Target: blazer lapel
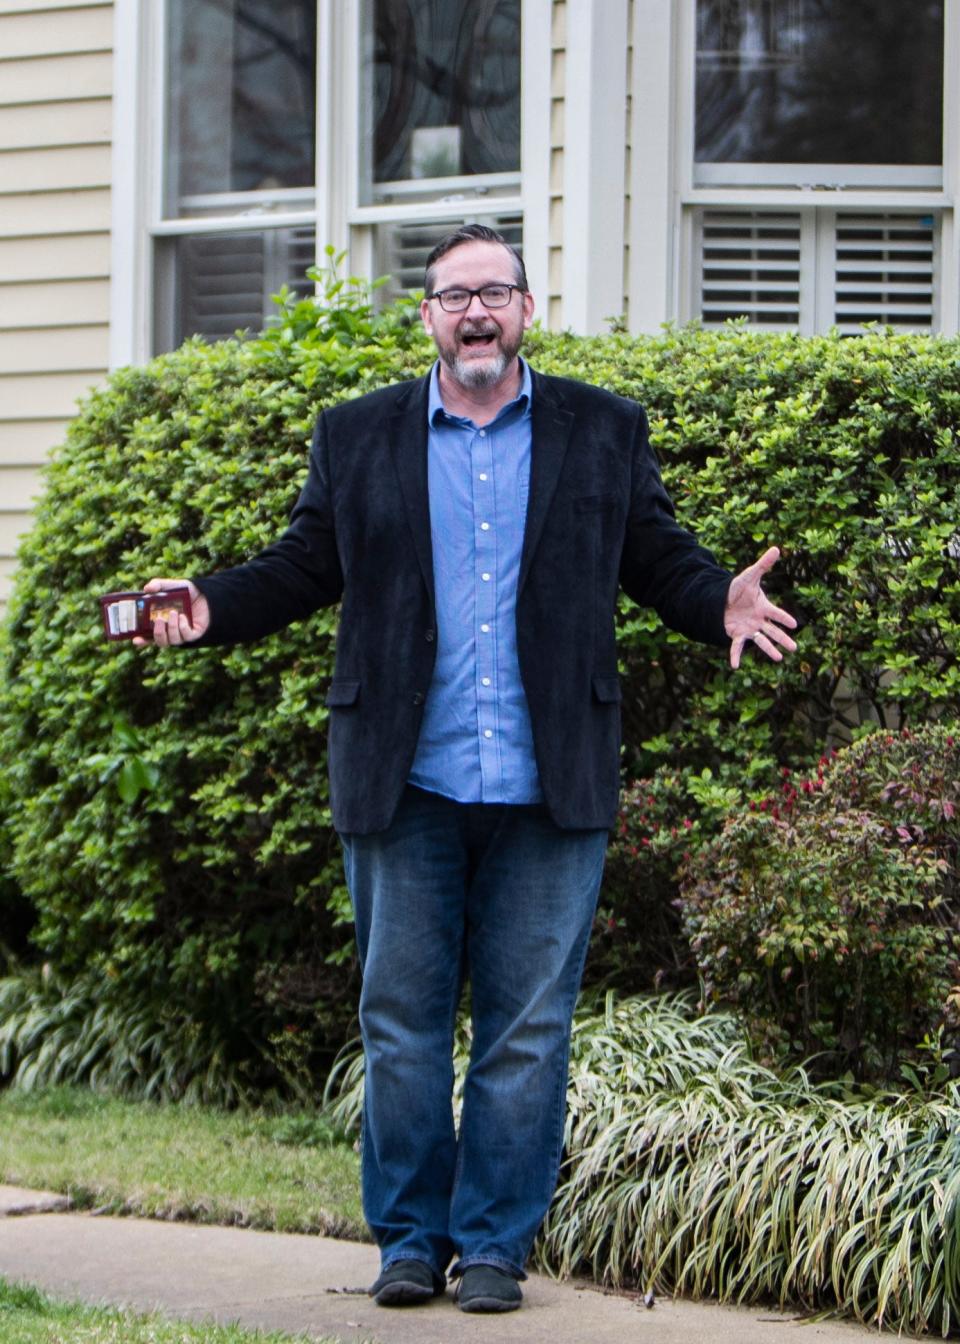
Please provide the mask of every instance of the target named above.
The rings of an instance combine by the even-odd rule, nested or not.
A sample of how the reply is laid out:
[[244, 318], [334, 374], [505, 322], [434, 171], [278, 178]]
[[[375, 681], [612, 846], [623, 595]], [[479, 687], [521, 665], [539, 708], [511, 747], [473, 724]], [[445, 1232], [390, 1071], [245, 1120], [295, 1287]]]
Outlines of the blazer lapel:
[[427, 443], [428, 439], [427, 412], [429, 379], [429, 374], [409, 389], [407, 397], [399, 403], [389, 422], [389, 434], [394, 463], [418, 559], [430, 600], [434, 602], [434, 587], [431, 528], [429, 507]]
[[517, 592], [522, 590], [555, 492], [569, 443], [574, 418], [572, 413], [563, 409], [562, 401], [539, 374], [533, 372], [532, 434], [530, 487]]

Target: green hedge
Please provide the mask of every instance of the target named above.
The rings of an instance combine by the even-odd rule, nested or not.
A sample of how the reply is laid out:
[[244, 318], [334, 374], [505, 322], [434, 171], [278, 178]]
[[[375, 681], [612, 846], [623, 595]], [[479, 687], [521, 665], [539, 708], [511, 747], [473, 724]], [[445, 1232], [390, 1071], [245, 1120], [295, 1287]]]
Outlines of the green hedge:
[[[268, 338], [207, 347], [196, 341], [141, 368], [123, 369], [88, 397], [49, 469], [34, 526], [24, 543], [0, 663], [0, 786], [12, 874], [35, 912], [30, 947], [63, 979], [79, 978], [109, 1005], [156, 1003], [159, 1043], [209, 1039], [222, 1068], [224, 1096], [270, 1083], [287, 1087], [340, 1042], [356, 991], [347, 904], [327, 809], [323, 688], [331, 667], [335, 614], [330, 611], [255, 646], [175, 655], [106, 645], [98, 638], [96, 594], [159, 574], [202, 573], [249, 556], [279, 531], [305, 471], [310, 425], [321, 406], [428, 368], [431, 352], [407, 303], [375, 318], [362, 288], [328, 278], [325, 299], [289, 308]], [[764, 788], [778, 765], [795, 765], [827, 740], [844, 687], [848, 727], [885, 712], [910, 722], [960, 707], [960, 676], [956, 663], [960, 586], [948, 549], [960, 519], [960, 455], [955, 434], [960, 388], [959, 343], [876, 333], [857, 340], [768, 336], [734, 329], [708, 334], [685, 330], [650, 338], [531, 335], [528, 352], [537, 368], [599, 383], [644, 401], [679, 512], [728, 565], [747, 564], [771, 540], [786, 550], [770, 588], [801, 615], [800, 652], [779, 670], [757, 659], [732, 675], [718, 651], [696, 648], [659, 629], [655, 617], [624, 605], [621, 615], [627, 773], [698, 778], [709, 768], [718, 787]], [[634, 909], [643, 863], [607, 892], [614, 922]], [[603, 935], [590, 974], [598, 979], [623, 961]], [[13, 1032], [8, 1070], [41, 1046]], [[644, 984], [653, 968], [648, 956], [635, 975]]]

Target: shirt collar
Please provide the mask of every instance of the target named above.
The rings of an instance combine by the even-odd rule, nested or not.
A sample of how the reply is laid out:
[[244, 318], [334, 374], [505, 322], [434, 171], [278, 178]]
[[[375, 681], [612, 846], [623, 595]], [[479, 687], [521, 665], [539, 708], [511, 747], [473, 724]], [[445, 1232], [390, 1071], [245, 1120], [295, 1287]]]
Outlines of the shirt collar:
[[[428, 405], [428, 423], [432, 427], [445, 420], [460, 424], [471, 423], [464, 418], [451, 415], [445, 410], [440, 390], [439, 379], [440, 360], [436, 360], [430, 375]], [[519, 363], [521, 374], [521, 385], [517, 397], [503, 406], [492, 423], [496, 422], [516, 408], [524, 415], [529, 415], [532, 398], [532, 378], [529, 364], [520, 356]]]

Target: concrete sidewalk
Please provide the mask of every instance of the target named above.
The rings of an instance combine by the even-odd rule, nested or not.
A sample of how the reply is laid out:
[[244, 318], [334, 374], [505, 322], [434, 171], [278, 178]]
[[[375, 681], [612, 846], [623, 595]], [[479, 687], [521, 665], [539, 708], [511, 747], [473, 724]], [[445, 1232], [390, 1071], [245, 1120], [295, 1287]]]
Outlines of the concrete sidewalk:
[[607, 1295], [584, 1283], [557, 1283], [541, 1276], [530, 1276], [521, 1310], [498, 1316], [467, 1315], [456, 1310], [450, 1294], [416, 1309], [378, 1309], [364, 1291], [378, 1270], [377, 1252], [372, 1246], [322, 1238], [54, 1211], [64, 1205], [61, 1197], [0, 1186], [0, 1278], [30, 1283], [58, 1296], [164, 1312], [177, 1318], [335, 1336], [346, 1344], [455, 1344], [475, 1340], [495, 1344], [703, 1344], [789, 1344], [790, 1340], [821, 1344], [857, 1344], [868, 1332], [849, 1323], [810, 1323], [766, 1309], [741, 1309], [665, 1299], [649, 1310], [630, 1296]]

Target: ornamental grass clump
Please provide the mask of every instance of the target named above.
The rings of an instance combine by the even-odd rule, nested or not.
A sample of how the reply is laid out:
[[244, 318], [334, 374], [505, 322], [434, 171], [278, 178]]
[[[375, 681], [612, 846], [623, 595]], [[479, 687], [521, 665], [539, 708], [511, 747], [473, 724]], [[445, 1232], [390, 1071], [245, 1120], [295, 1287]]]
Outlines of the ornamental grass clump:
[[932, 1051], [955, 1059], [960, 998], [960, 729], [933, 725], [896, 734], [878, 731], [841, 752], [822, 758], [814, 776], [798, 778], [786, 771], [780, 793], [731, 815], [719, 835], [690, 854], [682, 873], [681, 898], [684, 925], [710, 1002], [734, 1005], [750, 1020], [755, 1038], [776, 1051], [806, 1057], [817, 1072], [837, 1077], [848, 1069], [861, 1078], [897, 1080], [903, 1063]]
[[573, 1040], [564, 1168], [536, 1250], [541, 1265], [556, 1274], [589, 1273], [601, 1282], [740, 1303], [776, 1302], [782, 1307], [843, 1312], [865, 1323], [915, 1333], [957, 1334], [960, 1302], [960, 1087], [952, 1082], [936, 1100], [917, 1095], [834, 1095], [798, 1069], [780, 1076], [755, 1062], [740, 1027], [731, 1014], [696, 1015], [690, 999], [608, 1001], [602, 1012], [578, 1017]]

